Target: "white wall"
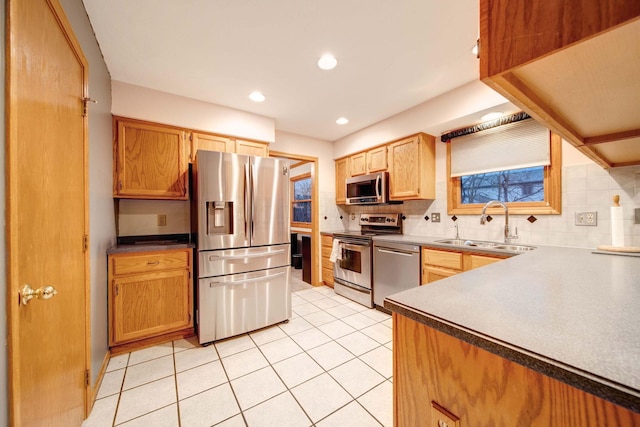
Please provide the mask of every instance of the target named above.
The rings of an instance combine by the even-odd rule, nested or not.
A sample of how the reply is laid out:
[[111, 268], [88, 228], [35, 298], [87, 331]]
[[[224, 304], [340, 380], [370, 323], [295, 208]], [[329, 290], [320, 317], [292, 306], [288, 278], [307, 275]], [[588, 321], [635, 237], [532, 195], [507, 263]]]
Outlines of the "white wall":
[[112, 95], [113, 99], [112, 112], [115, 115], [204, 131], [267, 142], [273, 142], [275, 138], [275, 123], [274, 119], [230, 108], [172, 94], [117, 81], [112, 81]]
[[89, 187], [90, 253], [91, 315], [91, 363], [92, 383], [94, 385], [108, 349], [107, 326], [107, 271], [106, 250], [115, 243], [115, 226], [112, 183], [113, 172], [112, 161], [111, 79], [81, 0], [62, 0], [61, 3], [89, 64], [89, 96], [99, 102], [95, 104], [89, 104]]
[[456, 124], [457, 119], [506, 103], [506, 99], [479, 81], [474, 81], [469, 83], [366, 128], [336, 141], [334, 148], [334, 159], [380, 144], [419, 132], [424, 132], [434, 135], [438, 135], [452, 127], [469, 125], [469, 123]]

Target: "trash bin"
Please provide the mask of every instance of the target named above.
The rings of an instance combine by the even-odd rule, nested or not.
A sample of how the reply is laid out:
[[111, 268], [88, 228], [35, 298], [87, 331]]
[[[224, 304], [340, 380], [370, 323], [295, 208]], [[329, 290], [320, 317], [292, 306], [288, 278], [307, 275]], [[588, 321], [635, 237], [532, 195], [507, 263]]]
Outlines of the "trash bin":
[[302, 254], [293, 254], [292, 257], [292, 266], [296, 269], [302, 269]]

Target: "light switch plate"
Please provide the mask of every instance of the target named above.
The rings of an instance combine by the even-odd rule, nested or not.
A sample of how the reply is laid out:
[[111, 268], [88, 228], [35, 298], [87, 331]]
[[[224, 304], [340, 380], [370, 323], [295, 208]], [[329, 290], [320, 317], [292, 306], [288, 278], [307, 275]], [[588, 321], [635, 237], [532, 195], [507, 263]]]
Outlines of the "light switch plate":
[[440, 213], [432, 213], [431, 216], [431, 221], [435, 223], [440, 222]]
[[165, 214], [158, 214], [157, 217], [157, 226], [166, 226], [167, 224], [167, 215]]

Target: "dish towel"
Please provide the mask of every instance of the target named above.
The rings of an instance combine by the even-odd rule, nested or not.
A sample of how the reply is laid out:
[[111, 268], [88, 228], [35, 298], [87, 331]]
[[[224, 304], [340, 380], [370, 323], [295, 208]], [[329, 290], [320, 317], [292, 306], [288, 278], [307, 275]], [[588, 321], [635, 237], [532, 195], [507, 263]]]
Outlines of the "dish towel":
[[338, 260], [342, 260], [342, 252], [340, 246], [340, 242], [339, 240], [334, 238], [333, 240], [333, 244], [331, 253], [330, 257], [330, 261], [335, 263], [337, 259]]

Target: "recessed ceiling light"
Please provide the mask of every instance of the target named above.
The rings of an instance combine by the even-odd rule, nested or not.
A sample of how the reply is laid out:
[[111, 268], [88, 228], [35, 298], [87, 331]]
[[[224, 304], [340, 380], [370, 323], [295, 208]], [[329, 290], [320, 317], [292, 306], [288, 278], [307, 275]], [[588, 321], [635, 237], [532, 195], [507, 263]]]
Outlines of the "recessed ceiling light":
[[249, 97], [252, 101], [257, 102], [257, 103], [262, 102], [266, 99], [264, 95], [259, 91], [253, 91], [249, 96]]
[[329, 70], [333, 69], [337, 65], [337, 61], [335, 57], [330, 54], [326, 54], [322, 56], [321, 56], [317, 63], [318, 67], [324, 70]]
[[336, 122], [338, 125], [344, 125], [348, 123], [349, 121], [348, 119], [344, 117], [341, 117], [337, 119]]
[[481, 116], [481, 120], [484, 121], [489, 121], [497, 119], [503, 116], [504, 113], [499, 111], [494, 111], [496, 112], [491, 112]]

